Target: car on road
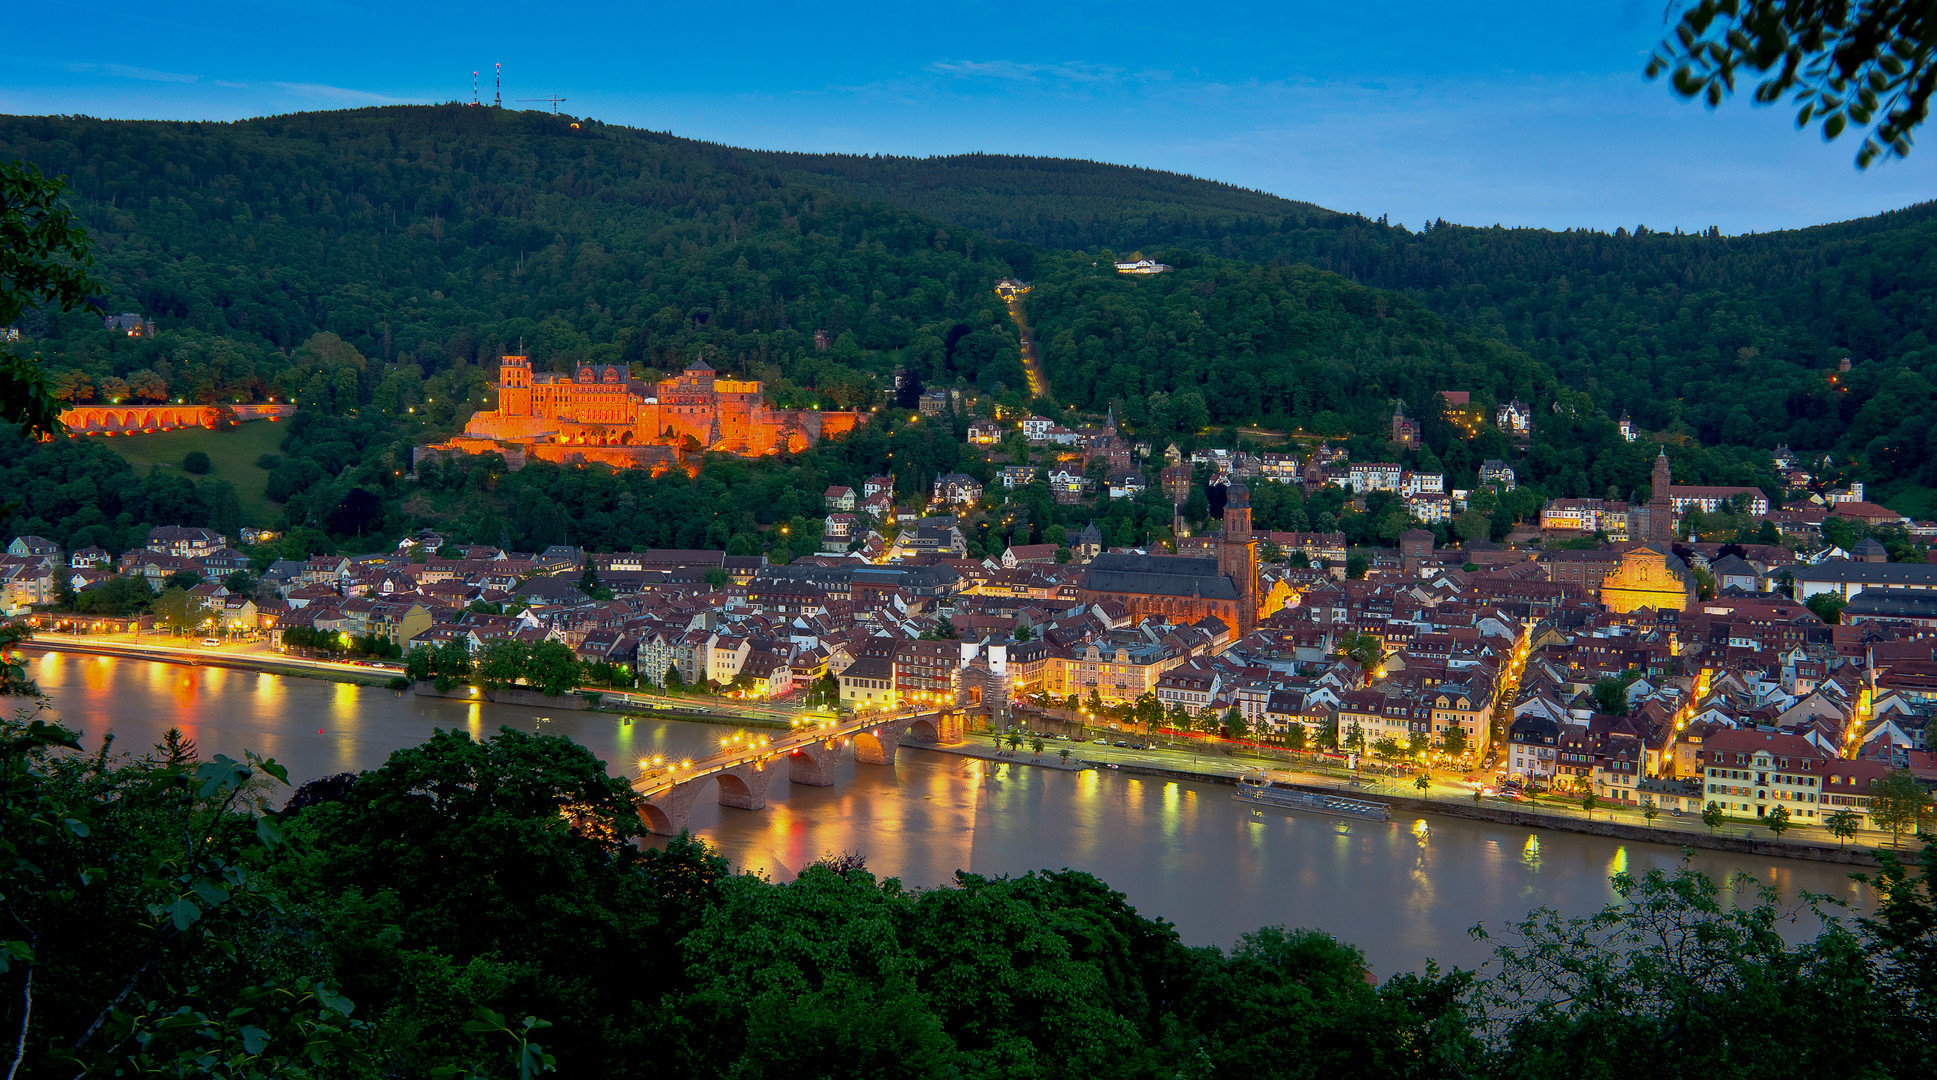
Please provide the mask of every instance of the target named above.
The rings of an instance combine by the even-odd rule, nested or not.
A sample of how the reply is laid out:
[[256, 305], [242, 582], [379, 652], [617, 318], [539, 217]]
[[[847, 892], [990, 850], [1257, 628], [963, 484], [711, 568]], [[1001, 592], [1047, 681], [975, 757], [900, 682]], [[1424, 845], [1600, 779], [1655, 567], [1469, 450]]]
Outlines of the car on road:
[[206, 638], [202, 640], [201, 645], [205, 647], [218, 647], [221, 643], [218, 639], [212, 638]]

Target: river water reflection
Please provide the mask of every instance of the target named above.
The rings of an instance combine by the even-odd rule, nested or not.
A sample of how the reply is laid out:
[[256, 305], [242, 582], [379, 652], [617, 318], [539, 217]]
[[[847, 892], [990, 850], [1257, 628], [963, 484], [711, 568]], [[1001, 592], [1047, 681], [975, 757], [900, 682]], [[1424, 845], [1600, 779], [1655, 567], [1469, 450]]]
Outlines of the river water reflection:
[[[763, 813], [717, 807], [708, 792], [695, 807], [692, 826], [736, 864], [784, 880], [825, 853], [860, 852], [873, 872], [919, 886], [947, 882], [958, 869], [989, 876], [1064, 867], [1092, 872], [1125, 893], [1143, 914], [1171, 920], [1189, 943], [1227, 945], [1249, 929], [1270, 924], [1318, 927], [1362, 948], [1379, 974], [1420, 968], [1427, 958], [1473, 967], [1487, 954], [1466, 932], [1478, 921], [1496, 927], [1542, 905], [1581, 915], [1610, 900], [1609, 875], [1677, 863], [1677, 848], [1439, 818], [1401, 817], [1388, 824], [1334, 822], [1317, 816], [1236, 805], [1222, 786], [991, 763], [930, 752], [907, 751], [892, 768], [843, 762], [832, 788], [793, 787], [777, 779]], [[83, 729], [87, 749], [111, 731], [118, 750], [141, 752], [178, 726], [208, 754], [253, 750], [287, 764], [292, 782], [379, 765], [391, 751], [419, 743], [441, 726], [484, 737], [504, 726], [568, 736], [593, 750], [614, 773], [630, 772], [642, 756], [698, 757], [733, 729], [680, 722], [622, 722], [618, 717], [426, 698], [304, 679], [71, 654], [35, 653], [29, 668], [68, 725]], [[1719, 878], [1746, 872], [1794, 897], [1801, 890], [1867, 903], [1843, 866], [1700, 852], [1692, 863]]]

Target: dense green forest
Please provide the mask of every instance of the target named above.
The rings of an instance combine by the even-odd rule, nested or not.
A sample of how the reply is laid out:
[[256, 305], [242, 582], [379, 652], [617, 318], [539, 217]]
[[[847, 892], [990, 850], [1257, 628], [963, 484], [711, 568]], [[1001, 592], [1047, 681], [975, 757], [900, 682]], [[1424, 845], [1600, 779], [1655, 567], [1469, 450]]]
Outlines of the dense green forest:
[[[523, 346], [543, 369], [617, 361], [650, 378], [702, 357], [720, 370], [764, 380], [776, 404], [869, 408], [889, 401], [893, 371], [1025, 405], [1015, 329], [990, 289], [1004, 275], [1034, 281], [1027, 304], [1057, 400], [1037, 407], [1111, 408], [1141, 438], [1235, 441], [1239, 424], [1298, 430], [1348, 442], [1355, 458], [1401, 459], [1470, 487], [1484, 458], [1512, 459], [1533, 505], [1549, 495], [1636, 496], [1644, 492], [1649, 451], [1620, 441], [1612, 420], [1625, 408], [1644, 429], [1666, 432], [1683, 482], [1748, 483], [1782, 494], [1766, 453], [1776, 442], [1836, 456], [1829, 477], [1861, 480], [1912, 509], [1935, 485], [1937, 392], [1923, 335], [1929, 208], [1811, 230], [1743, 237], [1489, 229], [1436, 224], [1419, 232], [1174, 174], [1081, 162], [985, 157], [922, 160], [761, 154], [548, 114], [438, 106], [301, 114], [221, 125], [0, 117], [0, 145], [67, 179], [71, 202], [95, 239], [105, 309], [153, 316], [154, 337], [107, 332], [93, 314], [27, 315], [20, 347], [44, 357], [63, 400], [297, 400], [302, 407], [263, 488], [310, 540], [363, 545], [425, 523], [485, 542], [690, 543], [797, 551], [813, 490], [892, 469], [905, 496], [956, 467], [989, 474], [937, 435], [885, 428], [788, 462], [707, 463], [698, 478], [506, 476], [490, 460], [434, 469], [411, 482], [412, 448], [452, 432], [489, 399], [496, 357]], [[151, 523], [227, 524], [236, 513], [216, 482], [133, 476], [98, 449], [13, 446], [4, 457], [13, 528], [119, 549]], [[1533, 402], [1538, 417], [1529, 446], [1454, 428], [1434, 407], [1441, 388]], [[1028, 513], [1029, 536], [1105, 515], [1113, 537], [1160, 538], [1168, 512], [1140, 504]], [[1426, 424], [1424, 448], [1403, 452], [1384, 440], [1395, 398]], [[1151, 279], [1116, 276], [1108, 261], [1131, 252], [1160, 255], [1177, 270]], [[1392, 528], [1288, 503], [1282, 522], [1333, 520], [1372, 539]], [[145, 501], [131, 496], [165, 482], [189, 494]], [[994, 544], [1016, 523], [1010, 515], [977, 535]], [[1845, 352], [1852, 372], [1830, 379]]]
[[[953, 224], [1041, 246], [1158, 257], [1176, 264], [1207, 255], [1264, 265], [1305, 263], [1366, 285], [1405, 293], [1470, 333], [1505, 340], [1548, 367], [1558, 383], [1587, 394], [1610, 417], [1626, 412], [1649, 431], [1682, 427], [1701, 442], [1862, 454], [1872, 482], [1937, 486], [1930, 422], [1937, 399], [1937, 358], [1927, 329], [1937, 309], [1937, 203], [1816, 228], [1734, 236], [1636, 229], [1558, 231], [1428, 222], [1416, 230], [1174, 174], [1088, 162], [978, 155], [924, 159], [769, 154], [796, 176], [840, 192], [887, 201]], [[1832, 386], [1827, 378], [1844, 356], [1854, 361], [1851, 376]]]
[[0, 721], [0, 989], [0, 1026], [29, 1076], [124, 1075], [263, 1077], [649, 1077], [1505, 1077], [1930, 1076], [1937, 917], [1925, 878], [1886, 867], [1873, 917], [1837, 916], [1818, 936], [1788, 940], [1774, 898], [1728, 892], [1692, 870], [1614, 879], [1619, 900], [1592, 919], [1534, 912], [1524, 924], [1486, 927], [1499, 952], [1480, 972], [1422, 969], [1369, 984], [1359, 951], [1320, 932], [1261, 927], [1226, 949], [1190, 946], [1093, 876], [1064, 870], [919, 887], [867, 871], [864, 852], [826, 858], [785, 884], [734, 871], [690, 838], [643, 845], [629, 784], [568, 739], [504, 731], [485, 741], [446, 731], [360, 775], [341, 774], [288, 791], [274, 761], [203, 756], [176, 734], [154, 749], [94, 746], [30, 713]]
[[[69, 182], [73, 203], [95, 237], [107, 308], [150, 314], [164, 331], [154, 339], [115, 338], [79, 312], [51, 327], [31, 320], [22, 328], [90, 378], [83, 395], [230, 398], [343, 396], [349, 388], [294, 352], [318, 332], [335, 333], [367, 360], [356, 388], [365, 401], [383, 378], [413, 369], [424, 379], [523, 347], [540, 362], [566, 371], [583, 360], [673, 371], [702, 355], [720, 369], [769, 379], [782, 395], [848, 406], [873, 392], [854, 369], [865, 353], [903, 355], [976, 380], [1022, 382], [1011, 330], [989, 288], [1008, 266], [914, 215], [789, 184], [736, 151], [546, 114], [443, 107], [308, 114], [228, 124], [110, 122], [68, 118], [0, 118], [0, 145]], [[838, 342], [829, 354], [813, 355], [815, 329]]]

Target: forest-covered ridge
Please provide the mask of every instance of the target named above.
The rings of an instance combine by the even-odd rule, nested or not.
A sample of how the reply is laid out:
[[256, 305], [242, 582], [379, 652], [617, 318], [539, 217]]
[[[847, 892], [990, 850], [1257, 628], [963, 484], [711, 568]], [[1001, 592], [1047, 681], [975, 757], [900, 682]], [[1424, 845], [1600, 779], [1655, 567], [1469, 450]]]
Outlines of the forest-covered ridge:
[[[1637, 480], [1610, 421], [1621, 413], [1681, 444], [1728, 448], [1727, 466], [1681, 479], [1776, 484], [1766, 458], [1775, 443], [1835, 453], [1842, 479], [1868, 479], [1880, 499], [1935, 486], [1933, 352], [1921, 329], [1933, 290], [1923, 256], [1936, 215], [1927, 207], [1810, 230], [1745, 237], [1394, 226], [1174, 174], [1082, 162], [976, 156], [934, 162], [759, 153], [569, 117], [445, 105], [295, 114], [227, 124], [0, 116], [0, 145], [68, 178], [75, 207], [95, 237], [108, 307], [154, 316], [158, 335], [128, 339], [81, 313], [22, 327], [76, 402], [128, 395], [209, 401], [288, 395], [334, 419], [292, 433], [270, 493], [306, 493], [290, 517], [319, 523], [353, 486], [376, 490], [399, 526], [410, 447], [452, 430], [488, 398], [497, 353], [522, 347], [551, 369], [624, 361], [646, 378], [703, 356], [718, 369], [762, 379], [778, 405], [854, 406], [880, 402], [892, 370], [1018, 400], [1024, 384], [1014, 328], [990, 290], [996, 278], [1020, 274], [1037, 282], [1029, 302], [1060, 405], [1109, 407], [1159, 441], [1235, 424], [1355, 432], [1375, 457], [1396, 397], [1421, 414], [1440, 388], [1531, 401], [1543, 417], [1520, 476], [1549, 495], [1633, 496]], [[1006, 205], [1073, 232], [1069, 250], [1041, 246], [975, 208]], [[1428, 447], [1455, 483], [1502, 446], [1463, 446], [1436, 428]], [[1105, 255], [1132, 250], [1166, 258], [1177, 272], [1139, 281], [1110, 274]], [[57, 532], [85, 499], [29, 500]], [[910, 492], [955, 462], [939, 451], [905, 472]], [[1831, 340], [1847, 343], [1855, 365], [1834, 385]], [[99, 524], [119, 537], [142, 520]]]

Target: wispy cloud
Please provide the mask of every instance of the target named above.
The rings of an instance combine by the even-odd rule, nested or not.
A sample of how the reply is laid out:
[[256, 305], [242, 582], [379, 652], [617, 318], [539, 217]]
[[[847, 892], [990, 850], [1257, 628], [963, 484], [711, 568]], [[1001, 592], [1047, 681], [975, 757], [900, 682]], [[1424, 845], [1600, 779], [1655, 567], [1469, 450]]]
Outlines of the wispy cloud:
[[998, 60], [986, 61], [956, 60], [931, 62], [925, 69], [930, 73], [954, 78], [1036, 83], [1047, 82], [1063, 82], [1090, 84], [1118, 82], [1126, 77], [1124, 70], [1113, 66], [1076, 62], [1065, 62], [1052, 64]]
[[79, 74], [91, 74], [148, 81], [192, 84], [199, 81], [200, 75], [169, 72], [111, 63], [68, 63], [60, 66], [66, 71]]
[[314, 83], [274, 82], [273, 85], [285, 91], [299, 96], [332, 102], [358, 104], [398, 104], [402, 99], [361, 90]]

